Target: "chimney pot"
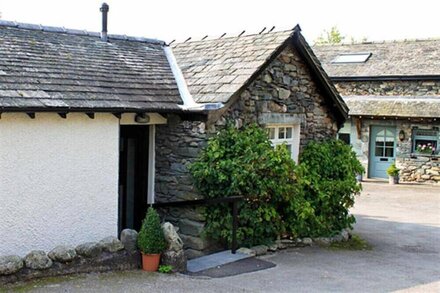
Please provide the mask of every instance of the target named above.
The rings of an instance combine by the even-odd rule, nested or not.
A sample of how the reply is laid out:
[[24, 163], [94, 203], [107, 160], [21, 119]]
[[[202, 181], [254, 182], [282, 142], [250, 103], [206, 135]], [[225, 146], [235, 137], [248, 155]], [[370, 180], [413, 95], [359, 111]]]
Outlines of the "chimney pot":
[[102, 13], [102, 23], [101, 40], [105, 42], [109, 41], [108, 40], [107, 33], [107, 18], [109, 9], [109, 5], [108, 4], [104, 2], [101, 7], [100, 10]]

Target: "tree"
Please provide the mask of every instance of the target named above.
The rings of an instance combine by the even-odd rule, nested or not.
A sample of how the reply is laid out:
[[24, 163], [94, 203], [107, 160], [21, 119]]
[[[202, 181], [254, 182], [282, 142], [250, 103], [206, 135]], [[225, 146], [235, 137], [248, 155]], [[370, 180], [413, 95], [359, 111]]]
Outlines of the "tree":
[[329, 30], [324, 30], [324, 32], [316, 39], [315, 43], [318, 44], [340, 44], [345, 38], [346, 37], [342, 36], [339, 30], [336, 26], [334, 26], [328, 31]]

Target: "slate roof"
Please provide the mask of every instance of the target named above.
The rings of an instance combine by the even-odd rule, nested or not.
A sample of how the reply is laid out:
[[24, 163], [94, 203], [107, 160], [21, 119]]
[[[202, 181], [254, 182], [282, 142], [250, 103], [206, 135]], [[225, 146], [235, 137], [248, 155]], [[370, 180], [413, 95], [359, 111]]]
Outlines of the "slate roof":
[[349, 114], [353, 116], [390, 117], [403, 117], [412, 118], [416, 117], [423, 118], [440, 118], [440, 96], [345, 96], [344, 99], [350, 109]]
[[[411, 76], [440, 75], [440, 39], [433, 39], [429, 40], [415, 40], [393, 41], [375, 42], [355, 44], [327, 45], [317, 45], [312, 48], [321, 62], [324, 68], [330, 77], [366, 77]], [[331, 61], [339, 55], [345, 53], [366, 53], [372, 53], [371, 57], [364, 63], [336, 64]]]
[[240, 37], [231, 37], [209, 40], [195, 41], [177, 44], [173, 48], [175, 56], [183, 73], [191, 94], [196, 102], [204, 103], [211, 102], [227, 102], [232, 95], [240, 89], [243, 85], [265, 62], [272, 54], [279, 47], [292, 35], [292, 30], [287, 31], [277, 32], [263, 34], [248, 35]]
[[335, 108], [335, 114], [339, 119], [344, 120], [348, 112], [348, 108], [336, 90], [311, 49], [301, 34], [299, 26], [295, 26], [294, 30], [222, 38], [209, 40], [192, 41], [177, 44], [173, 46], [173, 51], [185, 78], [190, 92], [196, 102], [202, 103], [215, 102], [225, 103], [251, 83], [288, 44], [293, 44], [302, 56], [323, 89], [330, 105]]
[[0, 20], [0, 111], [13, 111], [25, 109], [39, 111], [104, 111], [115, 112], [152, 110], [157, 111], [179, 111], [177, 104], [182, 104], [176, 83], [163, 49], [164, 43], [156, 40], [110, 35], [108, 43], [101, 41], [98, 34], [81, 31], [14, 23]]

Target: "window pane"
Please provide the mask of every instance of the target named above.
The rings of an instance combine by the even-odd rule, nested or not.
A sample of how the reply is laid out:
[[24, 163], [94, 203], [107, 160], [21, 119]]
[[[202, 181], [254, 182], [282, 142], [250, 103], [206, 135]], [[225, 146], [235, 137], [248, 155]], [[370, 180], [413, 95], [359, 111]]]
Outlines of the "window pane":
[[372, 54], [373, 53], [367, 52], [357, 52], [355, 53], [349, 53], [341, 54], [337, 56], [332, 61], [332, 63], [365, 63], [369, 58]]
[[291, 155], [292, 152], [292, 145], [288, 144], [287, 143], [286, 147]]
[[393, 139], [394, 136], [392, 131], [388, 130], [386, 130], [387, 141], [389, 137], [390, 138]]
[[347, 144], [350, 144], [350, 134], [346, 133], [339, 133], [338, 136], [339, 140], [343, 141]]
[[280, 127], [279, 129], [279, 133], [278, 138], [280, 139], [284, 139], [285, 137], [285, 129], [284, 127]]
[[394, 148], [385, 148], [385, 157], [393, 157], [394, 155]]
[[382, 141], [376, 141], [375, 145], [376, 143], [376, 147], [384, 147], [384, 142]]
[[388, 137], [388, 135], [385, 139], [385, 141], [390, 142], [394, 142], [394, 138], [392, 137]]
[[434, 153], [437, 149], [437, 141], [431, 140], [424, 140], [416, 139], [415, 142], [415, 151], [421, 153], [431, 154], [434, 150]]
[[382, 157], [383, 155], [383, 148], [381, 147], [376, 147], [375, 150], [375, 156], [378, 157]]
[[385, 144], [385, 146], [389, 147], [393, 147], [394, 146], [394, 142], [392, 141], [387, 141]]
[[269, 128], [269, 139], [275, 139], [275, 128]]
[[287, 127], [286, 130], [286, 139], [291, 139], [292, 137], [292, 127]]

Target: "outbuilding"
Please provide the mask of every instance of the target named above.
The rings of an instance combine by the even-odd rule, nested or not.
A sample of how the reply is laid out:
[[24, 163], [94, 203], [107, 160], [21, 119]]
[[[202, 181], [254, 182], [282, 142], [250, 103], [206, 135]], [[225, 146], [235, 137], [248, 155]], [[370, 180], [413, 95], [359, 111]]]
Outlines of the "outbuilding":
[[405, 182], [440, 183], [440, 62], [438, 57], [440, 53], [440, 40], [403, 40], [399, 41], [371, 42], [356, 44], [350, 44], [315, 46], [314, 50], [350, 109], [350, 118], [339, 133], [339, 137], [352, 144], [360, 160], [366, 168], [367, 172], [366, 176], [370, 178], [388, 178], [386, 170], [394, 161], [400, 170], [400, 179]]
[[[187, 167], [197, 156], [209, 137], [231, 120], [239, 127], [253, 121], [268, 129], [273, 144], [286, 143], [295, 161], [306, 142], [334, 137], [349, 111], [296, 26], [292, 31], [271, 32], [182, 43], [170, 47], [161, 41], [141, 38], [96, 33], [60, 28], [0, 21], [0, 190], [0, 255], [17, 254], [21, 256], [34, 249], [49, 250], [60, 244], [75, 245], [89, 241], [96, 241], [110, 235], [116, 236], [124, 228], [139, 228], [148, 204], [157, 201], [161, 202], [200, 198], [193, 186]], [[189, 257], [205, 253], [210, 248], [200, 236], [203, 225], [203, 216], [198, 209], [169, 209], [164, 216], [179, 226]]]

